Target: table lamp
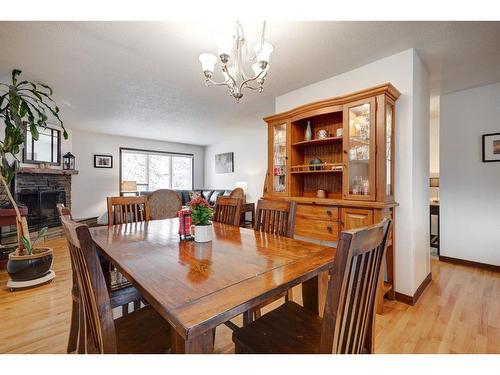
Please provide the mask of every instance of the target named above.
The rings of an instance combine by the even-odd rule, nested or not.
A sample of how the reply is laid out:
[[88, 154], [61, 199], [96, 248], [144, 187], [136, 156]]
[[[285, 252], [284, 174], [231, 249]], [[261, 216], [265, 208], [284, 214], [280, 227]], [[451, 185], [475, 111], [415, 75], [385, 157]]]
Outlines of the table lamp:
[[137, 192], [137, 182], [135, 181], [122, 181], [121, 186], [121, 192]]

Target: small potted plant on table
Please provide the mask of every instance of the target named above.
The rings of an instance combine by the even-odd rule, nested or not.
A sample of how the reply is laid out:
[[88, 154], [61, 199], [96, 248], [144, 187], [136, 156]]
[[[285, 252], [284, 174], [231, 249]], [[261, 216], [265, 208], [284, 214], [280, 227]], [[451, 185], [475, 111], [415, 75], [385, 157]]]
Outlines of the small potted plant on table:
[[[48, 114], [56, 120], [63, 129], [63, 135], [66, 140], [68, 135], [59, 116], [59, 109], [52, 98], [52, 89], [44, 84], [31, 82], [26, 80], [18, 80], [21, 71], [14, 69], [12, 73], [12, 81], [8, 84], [0, 82], [0, 117], [5, 125], [4, 138], [0, 145], [0, 181], [16, 214], [16, 224], [18, 243], [17, 249], [9, 255], [7, 269], [11, 279], [8, 283], [9, 288], [30, 286], [51, 280], [54, 275], [50, 269], [52, 264], [52, 249], [46, 247], [34, 248], [30, 236], [26, 218], [21, 215], [19, 208], [9, 189], [9, 185], [14, 176], [17, 157], [21, 150], [21, 146], [24, 142], [25, 134], [30, 131], [33, 140], [38, 140], [39, 136], [38, 127], [47, 127]], [[41, 238], [47, 230], [43, 229], [37, 239]]]
[[195, 242], [208, 242], [212, 240], [212, 232], [213, 232], [211, 219], [213, 214], [213, 210], [210, 206], [207, 200], [200, 197], [192, 200], [188, 203], [191, 211], [192, 222], [194, 226], [194, 232]]

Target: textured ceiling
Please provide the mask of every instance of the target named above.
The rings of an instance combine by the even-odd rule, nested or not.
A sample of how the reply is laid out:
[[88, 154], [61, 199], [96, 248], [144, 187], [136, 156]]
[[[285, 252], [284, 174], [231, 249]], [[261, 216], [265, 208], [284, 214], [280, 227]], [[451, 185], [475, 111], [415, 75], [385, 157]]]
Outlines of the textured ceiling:
[[[215, 41], [218, 34], [231, 32], [231, 24], [189, 22], [0, 22], [0, 76], [5, 80], [13, 67], [23, 69], [25, 77], [49, 83], [54, 89], [57, 101], [61, 103], [63, 117], [68, 126], [107, 133], [200, 144], [209, 144], [235, 136], [253, 133], [260, 125], [258, 119], [273, 112], [275, 96], [352, 69], [409, 48], [416, 48], [430, 73], [433, 93], [440, 94], [500, 81], [500, 22], [268, 22], [267, 39], [275, 46], [264, 94], [247, 93], [240, 104], [236, 104], [223, 88], [204, 86], [198, 56], [202, 51], [216, 52]], [[260, 34], [260, 24], [243, 22], [250, 49]]]

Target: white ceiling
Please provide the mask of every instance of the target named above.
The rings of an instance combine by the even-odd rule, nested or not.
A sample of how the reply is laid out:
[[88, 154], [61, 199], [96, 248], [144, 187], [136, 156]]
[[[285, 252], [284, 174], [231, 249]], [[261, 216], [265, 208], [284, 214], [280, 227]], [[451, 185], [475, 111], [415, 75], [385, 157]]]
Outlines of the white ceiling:
[[[25, 77], [50, 84], [55, 89], [55, 98], [61, 105], [63, 119], [69, 127], [108, 133], [199, 144], [209, 144], [254, 132], [260, 125], [259, 119], [273, 112], [275, 96], [352, 69], [409, 48], [416, 48], [431, 75], [432, 90], [435, 95], [500, 81], [500, 22], [267, 22], [267, 39], [275, 46], [264, 94], [248, 92], [239, 105], [235, 103], [224, 88], [204, 86], [198, 55], [204, 51], [215, 52], [215, 39], [222, 32], [231, 33], [231, 23], [206, 22], [0, 22], [0, 76], [5, 80], [13, 67], [23, 69]], [[260, 23], [242, 22], [251, 47], [260, 34]]]

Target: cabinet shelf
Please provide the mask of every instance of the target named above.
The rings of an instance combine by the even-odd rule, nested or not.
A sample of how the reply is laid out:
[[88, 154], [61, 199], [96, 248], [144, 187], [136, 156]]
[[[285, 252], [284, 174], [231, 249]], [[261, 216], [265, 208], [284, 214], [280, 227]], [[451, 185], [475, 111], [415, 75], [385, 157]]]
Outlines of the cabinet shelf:
[[292, 144], [292, 146], [297, 147], [301, 147], [313, 145], [321, 145], [334, 143], [338, 142], [342, 142], [343, 137], [328, 137], [330, 138], [319, 139], [315, 139], [307, 141], [303, 141], [297, 142]]
[[324, 173], [341, 173], [344, 171], [340, 170], [312, 170], [306, 171], [308, 170], [304, 170], [302, 171], [292, 171], [291, 174], [305, 174]]
[[318, 164], [312, 165], [308, 164], [302, 165], [291, 166], [291, 174], [300, 174], [323, 173], [342, 173], [344, 168], [343, 164], [335, 163], [324, 163], [322, 164]]

